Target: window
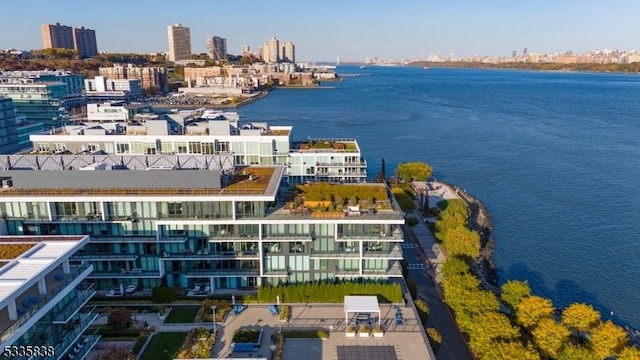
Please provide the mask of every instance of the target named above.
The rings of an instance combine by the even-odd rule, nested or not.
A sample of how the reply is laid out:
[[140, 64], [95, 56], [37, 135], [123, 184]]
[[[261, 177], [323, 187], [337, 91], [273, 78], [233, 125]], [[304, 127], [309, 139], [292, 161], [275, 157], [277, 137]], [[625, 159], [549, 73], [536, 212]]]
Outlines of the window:
[[202, 153], [201, 147], [201, 143], [199, 142], [189, 142], [189, 153], [195, 154], [199, 154]]
[[117, 153], [120, 154], [127, 154], [130, 152], [129, 145], [128, 143], [117, 143], [116, 145]]
[[88, 144], [87, 147], [88, 151], [93, 152], [97, 151], [99, 150], [99, 146], [96, 144]]

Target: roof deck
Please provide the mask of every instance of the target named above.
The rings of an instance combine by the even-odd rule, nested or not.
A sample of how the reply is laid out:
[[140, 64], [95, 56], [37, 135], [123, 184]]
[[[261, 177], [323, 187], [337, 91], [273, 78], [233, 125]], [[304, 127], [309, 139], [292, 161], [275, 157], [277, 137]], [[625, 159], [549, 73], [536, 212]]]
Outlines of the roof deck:
[[355, 138], [343, 138], [345, 139], [336, 138], [334, 139], [310, 139], [306, 141], [297, 141], [291, 143], [291, 150], [295, 152], [320, 152], [324, 153], [329, 152], [352, 153], [359, 153], [360, 149]]
[[11, 185], [0, 188], [0, 197], [93, 196], [99, 197], [126, 196], [171, 196], [175, 197], [190, 196], [258, 195], [275, 196], [284, 171], [283, 166], [271, 167], [249, 166], [238, 170], [233, 174], [221, 176], [218, 170], [179, 170], [170, 168], [164, 169], [131, 170], [47, 171], [12, 170], [2, 172], [3, 178], [11, 181]]

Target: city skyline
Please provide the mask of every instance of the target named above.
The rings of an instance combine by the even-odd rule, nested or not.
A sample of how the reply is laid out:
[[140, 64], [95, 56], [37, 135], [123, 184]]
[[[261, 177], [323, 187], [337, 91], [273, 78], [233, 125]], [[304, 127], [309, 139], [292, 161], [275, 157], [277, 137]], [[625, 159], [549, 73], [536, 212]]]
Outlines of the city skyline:
[[[242, 44], [255, 49], [272, 36], [293, 41], [296, 45], [296, 57], [300, 60], [335, 60], [338, 55], [344, 61], [376, 57], [397, 58], [427, 57], [432, 54], [447, 56], [451, 53], [461, 57], [478, 55], [510, 56], [514, 49], [519, 53], [526, 47], [532, 52], [579, 52], [608, 48], [627, 50], [640, 48], [630, 29], [634, 23], [634, 16], [640, 8], [640, 4], [624, 0], [615, 7], [593, 0], [556, 2], [545, 0], [534, 3], [514, 3], [503, 0], [494, 0], [489, 4], [464, 0], [448, 3], [405, 1], [393, 5], [380, 1], [342, 3], [332, 0], [324, 2], [322, 7], [285, 1], [250, 3], [233, 3], [211, 4], [188, 1], [170, 9], [158, 9], [156, 4], [146, 0], [133, 3], [116, 0], [112, 2], [113, 8], [127, 9], [116, 16], [105, 16], [97, 4], [69, 0], [65, 7], [39, 0], [5, 3], [6, 13], [15, 15], [6, 18], [0, 28], [5, 34], [10, 28], [12, 36], [0, 38], [0, 48], [14, 48], [26, 50], [42, 48], [39, 25], [45, 23], [82, 24], [96, 31], [101, 52], [167, 52], [166, 28], [177, 21], [191, 29], [192, 52], [206, 53], [206, 37], [211, 34], [225, 34], [229, 54], [240, 54]], [[153, 12], [155, 16], [140, 16], [146, 12]], [[198, 11], [192, 11], [197, 4]]]

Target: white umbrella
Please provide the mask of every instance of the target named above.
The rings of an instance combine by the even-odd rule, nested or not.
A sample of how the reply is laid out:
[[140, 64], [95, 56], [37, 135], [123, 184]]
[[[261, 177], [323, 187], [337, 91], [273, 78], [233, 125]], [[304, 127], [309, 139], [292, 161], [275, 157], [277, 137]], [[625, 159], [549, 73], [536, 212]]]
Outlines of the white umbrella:
[[236, 303], [235, 302], [235, 295], [232, 295], [232, 304], [234, 307]]
[[277, 297], [277, 305], [280, 305], [280, 298], [278, 294]]

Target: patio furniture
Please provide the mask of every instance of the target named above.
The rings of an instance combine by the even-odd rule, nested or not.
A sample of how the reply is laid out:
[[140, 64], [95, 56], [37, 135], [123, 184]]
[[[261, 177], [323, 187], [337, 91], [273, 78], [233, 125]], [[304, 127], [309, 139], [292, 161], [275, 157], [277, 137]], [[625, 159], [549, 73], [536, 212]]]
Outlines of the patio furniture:
[[127, 294], [131, 294], [135, 292], [137, 287], [135, 287], [137, 286], [132, 284], [132, 285], [127, 286], [124, 291], [126, 295]]
[[205, 286], [204, 291], [204, 293], [209, 294], [211, 291], [211, 287], [209, 286]]
[[239, 314], [246, 309], [246, 306], [240, 305], [235, 305], [237, 306], [233, 306], [233, 308], [231, 312], [232, 315], [237, 315]]
[[54, 275], [54, 279], [58, 281], [60, 281], [64, 280], [64, 275], [60, 274], [61, 273], [57, 273]]
[[269, 313], [274, 316], [279, 314], [279, 310], [277, 306], [275, 305], [270, 305], [268, 308]]

